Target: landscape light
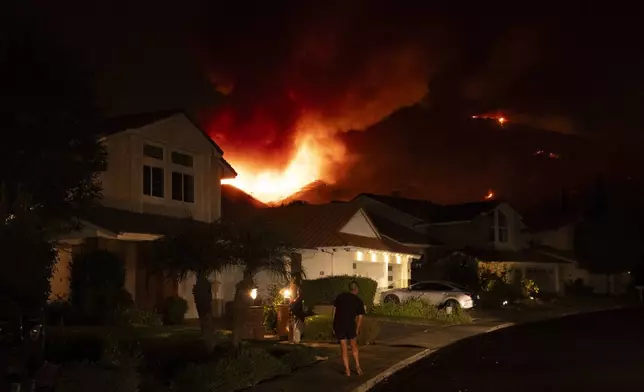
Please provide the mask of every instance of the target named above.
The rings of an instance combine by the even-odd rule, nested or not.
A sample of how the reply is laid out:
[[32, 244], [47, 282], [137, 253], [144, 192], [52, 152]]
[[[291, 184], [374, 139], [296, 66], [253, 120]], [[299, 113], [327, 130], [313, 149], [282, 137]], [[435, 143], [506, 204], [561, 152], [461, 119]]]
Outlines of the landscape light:
[[254, 301], [257, 297], [257, 290], [258, 289], [254, 288], [250, 291], [250, 296]]
[[285, 289], [283, 293], [283, 295], [285, 299], [289, 299], [291, 296], [291, 291], [289, 289]]

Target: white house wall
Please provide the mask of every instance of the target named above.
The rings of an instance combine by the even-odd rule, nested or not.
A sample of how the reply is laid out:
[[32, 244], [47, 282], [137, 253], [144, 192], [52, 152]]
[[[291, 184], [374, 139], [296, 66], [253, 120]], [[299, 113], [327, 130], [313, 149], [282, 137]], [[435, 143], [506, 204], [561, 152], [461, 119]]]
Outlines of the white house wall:
[[[223, 173], [220, 161], [222, 156], [200, 131], [183, 115], [176, 115], [167, 119], [133, 130], [118, 133], [107, 137], [105, 142], [108, 158], [108, 169], [99, 176], [103, 187], [103, 204], [110, 207], [137, 212], [150, 213], [179, 217], [190, 216], [197, 220], [209, 222], [219, 219], [221, 194], [220, 181]], [[170, 154], [172, 150], [193, 156], [193, 167], [195, 203], [187, 203], [171, 200], [171, 173], [173, 168], [184, 169], [171, 163]], [[146, 142], [164, 148], [164, 161], [149, 161], [164, 168], [164, 198], [156, 198], [143, 195], [142, 188], [142, 168], [147, 159], [143, 154], [143, 147]]]
[[360, 209], [340, 230], [341, 233], [351, 234], [365, 237], [376, 238], [378, 237], [373, 228], [366, 218], [365, 213]]

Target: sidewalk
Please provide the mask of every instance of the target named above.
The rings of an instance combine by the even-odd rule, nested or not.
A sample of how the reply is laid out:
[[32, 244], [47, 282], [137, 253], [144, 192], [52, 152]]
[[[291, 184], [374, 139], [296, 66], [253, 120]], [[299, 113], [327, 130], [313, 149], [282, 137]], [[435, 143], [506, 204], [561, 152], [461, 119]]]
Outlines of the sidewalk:
[[365, 390], [389, 374], [387, 370], [411, 357], [428, 355], [432, 351], [461, 339], [483, 333], [500, 326], [504, 326], [504, 322], [493, 321], [489, 322], [481, 322], [477, 324], [453, 326], [429, 327], [421, 331], [399, 338], [382, 341], [375, 345], [362, 347], [360, 353], [364, 375], [347, 377], [343, 373], [342, 359], [338, 356], [330, 358], [326, 361], [306, 369], [302, 369], [290, 375], [260, 384], [250, 390], [260, 392], [313, 392], [346, 391]]

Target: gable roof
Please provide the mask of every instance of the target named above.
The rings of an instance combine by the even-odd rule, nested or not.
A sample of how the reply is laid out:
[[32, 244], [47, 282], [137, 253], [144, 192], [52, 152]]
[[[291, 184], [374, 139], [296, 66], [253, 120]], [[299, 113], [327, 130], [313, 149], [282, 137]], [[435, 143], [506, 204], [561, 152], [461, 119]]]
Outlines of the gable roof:
[[500, 200], [494, 200], [459, 204], [445, 205], [435, 204], [430, 201], [415, 199], [411, 199], [393, 196], [379, 195], [364, 193], [355, 198], [366, 197], [379, 202], [397, 210], [420, 219], [424, 220], [430, 224], [460, 222], [467, 222], [472, 220], [478, 216], [494, 209], [504, 202]]
[[440, 245], [443, 243], [428, 236], [397, 224], [376, 214], [368, 213], [369, 217], [378, 230], [381, 235], [403, 244], [412, 245]]
[[227, 168], [236, 176], [237, 174], [233, 167], [223, 157], [224, 153], [220, 146], [183, 110], [179, 109], [172, 109], [152, 112], [129, 114], [111, 118], [104, 121], [100, 128], [100, 136], [107, 136], [133, 129], [137, 129], [172, 117], [177, 115], [181, 115], [185, 117], [218, 152], [222, 155], [221, 162]]
[[288, 238], [294, 247], [306, 249], [314, 249], [326, 247], [343, 247], [350, 246], [409, 254], [418, 254], [417, 250], [410, 248], [391, 240], [381, 238], [376, 231], [376, 237], [368, 237], [339, 232], [355, 214], [362, 214], [369, 223], [368, 216], [357, 203], [347, 202], [348, 203], [308, 204], [292, 205], [279, 207], [265, 208], [258, 211], [258, 217], [272, 228]]

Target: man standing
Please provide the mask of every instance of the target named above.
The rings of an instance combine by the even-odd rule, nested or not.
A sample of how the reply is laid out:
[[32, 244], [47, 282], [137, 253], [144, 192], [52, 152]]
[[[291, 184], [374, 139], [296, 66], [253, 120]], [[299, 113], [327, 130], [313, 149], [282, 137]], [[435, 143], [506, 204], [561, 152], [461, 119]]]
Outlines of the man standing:
[[290, 306], [290, 310], [292, 315], [293, 325], [293, 343], [299, 344], [304, 331], [305, 319], [305, 313], [303, 303], [303, 299], [299, 288], [295, 288], [296, 297], [293, 301]]
[[359, 354], [358, 345], [356, 339], [359, 334], [365, 310], [364, 302], [357, 296], [359, 288], [357, 282], [352, 281], [349, 286], [349, 292], [340, 294], [334, 301], [333, 318], [333, 330], [341, 345], [342, 355], [346, 375], [350, 376], [351, 373], [349, 365], [348, 348], [348, 342], [350, 342], [352, 351], [356, 366], [356, 370], [359, 375], [363, 374], [359, 361]]

